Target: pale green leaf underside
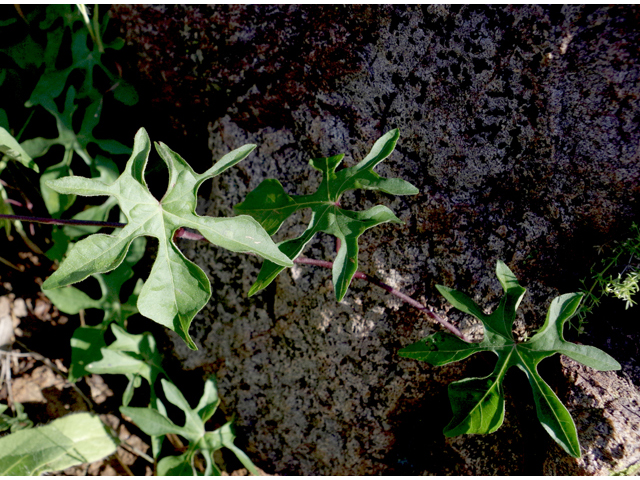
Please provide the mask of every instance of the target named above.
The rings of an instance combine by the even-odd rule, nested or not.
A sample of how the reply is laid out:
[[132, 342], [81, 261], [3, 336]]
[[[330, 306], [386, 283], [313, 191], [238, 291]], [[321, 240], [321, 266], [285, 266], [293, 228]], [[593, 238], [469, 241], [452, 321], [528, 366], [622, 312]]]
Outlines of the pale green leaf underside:
[[504, 262], [498, 261], [496, 272], [505, 293], [497, 309], [490, 315], [485, 315], [480, 307], [463, 293], [441, 286], [437, 288], [456, 308], [481, 320], [484, 327], [484, 339], [480, 343], [470, 344], [448, 334], [437, 333], [403, 349], [398, 353], [402, 356], [428, 362], [434, 365], [443, 365], [466, 358], [479, 351], [492, 351], [498, 355], [498, 361], [493, 372], [487, 377], [466, 379], [449, 384], [449, 394], [453, 412], [453, 418], [444, 430], [446, 436], [475, 433], [486, 434], [494, 432], [502, 424], [504, 417], [504, 396], [502, 384], [509, 367], [516, 366], [526, 374], [532, 389], [539, 421], [554, 440], [571, 456], [580, 457], [580, 449], [576, 428], [570, 414], [551, 389], [537, 372], [539, 361], [556, 353], [562, 353], [573, 359], [598, 370], [614, 370], [620, 368], [620, 364], [604, 352], [594, 347], [574, 344], [563, 339], [563, 325], [575, 312], [581, 300], [581, 295], [575, 293], [562, 295], [552, 301], [543, 327], [528, 342], [516, 343], [512, 334], [512, 328], [517, 308], [525, 292]]
[[8, 131], [1, 127], [0, 128], [0, 153], [7, 156], [29, 168], [39, 172], [38, 166], [35, 163], [31, 157], [18, 142]]
[[174, 234], [181, 226], [197, 230], [212, 243], [235, 252], [251, 252], [284, 266], [291, 266], [292, 262], [277, 247], [258, 223], [250, 217], [221, 218], [201, 217], [195, 214], [197, 190], [203, 181], [242, 160], [253, 148], [246, 146], [231, 152], [204, 174], [196, 174], [182, 158], [163, 144], [155, 145], [169, 172], [169, 186], [162, 200], [158, 201], [150, 192], [144, 180], [144, 172], [151, 147], [149, 137], [142, 128], [136, 135], [132, 154], [124, 171], [115, 182], [108, 184], [99, 180], [80, 177], [65, 177], [49, 183], [50, 187], [59, 193], [89, 196], [109, 195], [115, 198], [127, 220], [127, 225], [112, 235], [94, 234], [76, 244], [60, 267], [43, 285], [43, 289], [52, 289], [78, 282], [93, 274], [111, 271], [120, 265], [134, 239], [141, 236], [152, 236], [158, 239], [158, 253], [150, 274], [139, 295], [137, 305], [141, 314], [177, 332], [192, 349], [196, 348], [187, 331], [194, 316], [210, 299], [211, 293], [209, 281], [202, 270], [184, 257], [173, 241]]
[[48, 472], [62, 470], [75, 465], [97, 461], [115, 452], [116, 446], [98, 417], [94, 417], [87, 413], [70, 414], [55, 420], [49, 424], [38, 428], [23, 430], [0, 438], [0, 475], [27, 476], [33, 476]]
[[[312, 209], [312, 219], [302, 236], [280, 243], [279, 249], [291, 259], [297, 258], [316, 233], [321, 232], [331, 234], [341, 240], [341, 246], [334, 261], [333, 276], [335, 294], [338, 301], [342, 300], [357, 269], [358, 263], [358, 238], [366, 230], [384, 222], [403, 223], [385, 206], [376, 206], [366, 211], [356, 212], [345, 210], [339, 207], [339, 199], [345, 191], [355, 189], [369, 189], [397, 195], [413, 195], [419, 193], [416, 188], [404, 180], [382, 178], [372, 170], [393, 152], [400, 132], [396, 129], [387, 133], [376, 142], [368, 156], [355, 166], [335, 172], [345, 155], [310, 160], [312, 167], [322, 172], [323, 177], [316, 193], [309, 195], [288, 195], [277, 180], [269, 179], [264, 181], [247, 196], [246, 200], [234, 207], [237, 213], [252, 215], [272, 236], [277, 231], [288, 217], [297, 211], [307, 208]], [[267, 287], [284, 268], [266, 259], [256, 281], [249, 291], [250, 296]]]

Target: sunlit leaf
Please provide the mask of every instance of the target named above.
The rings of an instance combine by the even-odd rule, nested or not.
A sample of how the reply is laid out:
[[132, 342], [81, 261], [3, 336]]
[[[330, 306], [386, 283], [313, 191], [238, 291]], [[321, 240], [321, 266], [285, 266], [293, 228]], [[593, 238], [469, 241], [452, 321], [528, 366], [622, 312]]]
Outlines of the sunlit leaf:
[[[151, 389], [151, 400], [153, 405], [156, 397], [154, 387], [156, 380], [164, 371], [162, 367], [162, 357], [157, 348], [155, 340], [150, 333], [136, 334], [130, 334], [116, 324], [112, 324], [111, 328], [116, 340], [108, 346], [99, 347], [99, 358], [90, 362], [84, 366], [86, 373], [103, 374], [122, 374], [127, 375], [129, 382], [128, 391], [122, 404], [127, 405], [131, 399], [134, 389], [140, 386], [139, 378], [144, 378], [148, 383]], [[91, 353], [95, 352], [96, 346], [91, 346]]]
[[105, 195], [114, 197], [128, 221], [126, 226], [112, 235], [94, 234], [76, 244], [60, 267], [43, 285], [44, 289], [58, 288], [80, 281], [92, 274], [112, 271], [122, 262], [133, 240], [141, 236], [151, 236], [158, 239], [157, 256], [148, 279], [141, 290], [137, 303], [139, 311], [145, 316], [177, 332], [193, 350], [197, 348], [187, 332], [194, 316], [209, 300], [211, 293], [209, 281], [202, 270], [183, 256], [172, 239], [179, 228], [186, 227], [199, 231], [210, 242], [235, 252], [251, 252], [282, 265], [291, 266], [292, 262], [280, 251], [260, 225], [252, 217], [216, 218], [198, 216], [195, 212], [197, 190], [203, 181], [216, 175], [245, 158], [255, 147], [250, 145], [239, 148], [228, 154], [203, 174], [196, 174], [180, 156], [161, 143], [156, 148], [169, 169], [169, 186], [163, 198], [158, 201], [149, 190], [143, 177], [151, 147], [149, 138], [145, 130], [141, 129], [136, 136], [133, 152], [125, 170], [115, 182], [108, 184], [96, 179], [69, 177], [50, 182], [48, 186], [62, 194], [75, 194], [87, 196]]
[[[269, 179], [264, 181], [247, 196], [246, 200], [234, 207], [236, 212], [251, 215], [273, 236], [288, 217], [299, 210], [309, 208], [313, 211], [310, 223], [302, 236], [279, 243], [280, 250], [292, 259], [298, 257], [317, 232], [323, 232], [336, 236], [342, 243], [334, 261], [333, 278], [336, 299], [342, 300], [358, 267], [358, 238], [366, 230], [376, 225], [387, 222], [402, 223], [387, 207], [379, 205], [365, 211], [356, 212], [343, 209], [338, 205], [342, 194], [348, 190], [357, 189], [376, 190], [395, 195], [413, 195], [419, 192], [414, 186], [403, 180], [382, 178], [372, 170], [393, 152], [400, 132], [396, 129], [387, 133], [376, 142], [368, 156], [355, 166], [336, 171], [345, 155], [310, 160], [310, 165], [323, 173], [322, 181], [315, 194], [309, 195], [288, 195], [277, 180]], [[248, 294], [252, 295], [268, 286], [285, 267], [265, 260], [256, 281]]]
[[227, 423], [214, 431], [206, 431], [205, 426], [206, 421], [212, 416], [219, 403], [216, 384], [214, 378], [209, 378], [205, 383], [204, 392], [196, 408], [192, 408], [179, 389], [172, 383], [164, 379], [161, 381], [167, 400], [183, 411], [185, 420], [183, 426], [179, 426], [169, 419], [165, 411], [160, 412], [151, 408], [129, 407], [120, 407], [121, 413], [131, 418], [134, 423], [145, 433], [152, 436], [158, 436], [173, 433], [183, 436], [190, 443], [186, 452], [180, 456], [164, 457], [158, 464], [158, 475], [165, 475], [194, 476], [193, 461], [194, 455], [198, 450], [202, 452], [206, 462], [206, 468], [205, 475], [220, 474], [220, 471], [213, 461], [214, 452], [224, 447], [230, 449], [251, 473], [258, 475], [258, 470], [243, 451], [234, 444], [235, 436], [231, 422]]

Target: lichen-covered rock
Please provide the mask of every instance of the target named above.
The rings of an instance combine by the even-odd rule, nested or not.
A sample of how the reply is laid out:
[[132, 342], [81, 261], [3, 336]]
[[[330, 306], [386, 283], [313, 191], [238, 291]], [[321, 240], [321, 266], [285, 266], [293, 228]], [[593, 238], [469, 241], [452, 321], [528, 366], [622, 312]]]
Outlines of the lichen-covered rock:
[[[370, 192], [351, 192], [342, 202], [347, 208], [364, 209], [380, 203], [389, 206], [406, 224], [378, 226], [361, 236], [360, 269], [439, 309], [468, 334], [477, 334], [480, 325], [445, 306], [434, 286], [440, 283], [465, 291], [486, 308], [494, 308], [502, 293], [493, 272], [497, 258], [505, 261], [528, 289], [515, 330], [520, 337], [541, 325], [552, 297], [578, 289], [596, 255], [594, 246], [621, 236], [638, 213], [640, 122], [639, 10], [634, 6], [593, 7], [565, 6], [243, 6], [114, 7], [115, 16], [138, 60], [128, 71], [156, 101], [158, 108], [184, 132], [207, 123], [214, 160], [246, 142], [259, 144], [254, 155], [214, 181], [210, 196], [199, 208], [200, 214], [225, 215], [265, 178], [278, 178], [290, 194], [313, 193], [320, 176], [306, 164], [309, 158], [346, 152], [346, 167], [360, 161], [378, 136], [395, 127], [402, 132], [396, 152], [377, 169], [382, 176], [409, 179], [421, 192], [414, 197], [396, 197]], [[427, 318], [374, 287], [355, 279], [343, 302], [334, 301], [329, 271], [299, 265], [282, 273], [270, 288], [250, 299], [245, 296], [258, 271], [259, 262], [205, 245], [183, 242], [182, 249], [210, 275], [215, 297], [197, 318], [191, 332], [201, 349], [192, 354], [177, 340], [176, 351], [187, 369], [203, 366], [217, 374], [225, 403], [234, 413], [251, 457], [265, 470], [293, 474], [516, 474], [541, 473], [544, 453], [551, 443], [517, 387], [508, 398], [506, 423], [496, 434], [445, 439], [440, 432], [449, 419], [446, 384], [467, 374], [486, 375], [493, 365], [491, 357], [439, 368], [397, 358], [397, 350], [435, 330]], [[303, 252], [307, 256], [330, 261], [336, 248], [332, 237], [320, 236]], [[275, 236], [279, 241], [300, 232], [309, 216], [304, 211]], [[200, 172], [211, 164], [181, 152]], [[549, 471], [564, 463], [564, 453], [544, 464]]]

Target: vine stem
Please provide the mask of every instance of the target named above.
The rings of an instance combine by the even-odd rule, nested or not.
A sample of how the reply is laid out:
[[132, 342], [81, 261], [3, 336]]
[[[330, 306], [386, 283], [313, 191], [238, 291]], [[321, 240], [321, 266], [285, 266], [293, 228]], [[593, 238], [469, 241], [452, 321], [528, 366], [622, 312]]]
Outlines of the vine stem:
[[[455, 335], [466, 342], [471, 344], [471, 340], [467, 337], [457, 328], [442, 318], [429, 307], [424, 305], [398, 290], [383, 282], [378, 279], [360, 271], [356, 271], [354, 277], [364, 280], [383, 289], [419, 310], [425, 313], [431, 318]], [[303, 264], [333, 269], [333, 262], [319, 260], [303, 257], [298, 257], [292, 261], [298, 264]]]
[[126, 223], [114, 222], [93, 221], [87, 220], [59, 219], [40, 217], [0, 214], [0, 219], [2, 218], [12, 220], [22, 221], [45, 224], [56, 225], [72, 225], [93, 226], [117, 228], [122, 228], [126, 226]]
[[[393, 295], [417, 309], [427, 314], [430, 318], [438, 323], [465, 342], [471, 343], [471, 340], [457, 328], [442, 318], [429, 307], [424, 305], [405, 294], [376, 278], [357, 270], [353, 277], [364, 280], [383, 289]], [[72, 225], [95, 226], [117, 228], [123, 228], [127, 224], [116, 222], [108, 222], [77, 220], [58, 219], [0, 214], [0, 218], [56, 225]], [[303, 257], [298, 257], [292, 261], [297, 264], [301, 264], [333, 269], [333, 262], [319, 260]], [[181, 227], [174, 233], [174, 239], [181, 238], [192, 240], [206, 240], [205, 237], [197, 233], [189, 231]]]

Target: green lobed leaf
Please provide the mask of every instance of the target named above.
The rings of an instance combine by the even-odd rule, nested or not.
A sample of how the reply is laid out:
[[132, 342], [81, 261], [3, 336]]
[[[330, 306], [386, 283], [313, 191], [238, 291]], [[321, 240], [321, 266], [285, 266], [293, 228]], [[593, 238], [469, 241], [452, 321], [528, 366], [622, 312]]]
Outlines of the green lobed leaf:
[[182, 158], [163, 144], [158, 144], [156, 148], [169, 170], [169, 186], [163, 198], [159, 201], [151, 194], [143, 177], [151, 145], [146, 131], [142, 128], [136, 135], [133, 152], [125, 170], [115, 182], [108, 184], [96, 179], [69, 177], [50, 182], [48, 186], [63, 194], [75, 194], [87, 196], [110, 195], [116, 199], [128, 222], [126, 226], [112, 235], [94, 234], [76, 244], [60, 267], [42, 286], [47, 289], [57, 288], [83, 280], [89, 275], [113, 270], [122, 262], [133, 240], [141, 236], [152, 236], [158, 238], [158, 252], [149, 277], [142, 288], [137, 303], [139, 311], [145, 316], [177, 332], [192, 349], [197, 349], [188, 332], [191, 321], [211, 297], [209, 280], [201, 269], [185, 258], [174, 243], [173, 236], [180, 227], [187, 227], [198, 231], [210, 242], [235, 252], [251, 252], [282, 265], [291, 266], [292, 262], [280, 251], [260, 225], [252, 217], [218, 218], [198, 216], [195, 212], [197, 190], [203, 181], [244, 159], [254, 147], [246, 146], [229, 153], [204, 174], [196, 174]]
[[[39, 137], [22, 142], [22, 147], [31, 157], [35, 158], [45, 155], [53, 145], [61, 145], [64, 149], [62, 160], [46, 169], [40, 179], [41, 192], [49, 213], [57, 218], [74, 203], [76, 196], [57, 193], [48, 187], [47, 182], [73, 174], [71, 166], [74, 155], [79, 155], [92, 171], [92, 176], [97, 177], [106, 182], [112, 183], [118, 178], [118, 171], [113, 161], [98, 155], [94, 161], [87, 151], [88, 144], [94, 143], [109, 153], [128, 153], [132, 151], [115, 141], [94, 138], [93, 131], [99, 122], [102, 108], [102, 98], [98, 98], [86, 108], [79, 131], [75, 131], [72, 121], [78, 107], [76, 101], [79, 94], [72, 85], [67, 91], [63, 109], [60, 110], [53, 96], [44, 96], [38, 101], [56, 119], [58, 138], [48, 139]], [[76, 215], [75, 219], [104, 221], [116, 202], [110, 198], [102, 205], [90, 208]], [[70, 239], [82, 234], [95, 233], [100, 227], [88, 227], [70, 226], [63, 229], [64, 233], [71, 232]]]
[[[75, 89], [72, 85], [68, 90], [65, 98], [64, 108], [61, 112], [52, 98], [43, 98], [41, 102], [43, 107], [55, 117], [58, 131], [58, 137], [53, 139], [36, 138], [25, 141], [22, 145], [31, 156], [37, 158], [47, 153], [51, 146], [60, 145], [64, 147], [63, 159], [58, 163], [47, 168], [40, 179], [41, 192], [49, 213], [57, 219], [75, 202], [75, 195], [61, 194], [50, 188], [47, 182], [73, 174], [71, 164], [75, 154], [81, 157], [86, 164], [92, 169], [92, 175], [99, 178], [103, 181], [111, 183], [118, 177], [118, 171], [112, 161], [100, 156], [93, 160], [87, 152], [87, 146], [92, 142], [102, 146], [104, 142], [93, 137], [93, 131], [99, 122], [102, 102], [98, 100], [94, 101], [86, 110], [79, 132], [75, 132], [73, 125], [73, 117], [77, 109], [76, 100], [77, 95]], [[75, 219], [94, 220], [105, 220], [115, 203], [114, 199], [109, 199], [103, 205], [91, 208], [76, 215]], [[97, 231], [98, 227], [79, 227], [75, 226], [63, 228], [64, 233], [71, 232], [76, 236]]]
[[[280, 250], [292, 259], [298, 257], [317, 232], [332, 234], [342, 242], [334, 262], [333, 273], [334, 290], [337, 300], [342, 300], [357, 269], [358, 263], [358, 237], [368, 229], [385, 222], [402, 223], [387, 207], [377, 206], [365, 211], [355, 212], [342, 209], [339, 205], [340, 196], [348, 190], [357, 189], [377, 190], [394, 195], [413, 195], [419, 193], [416, 188], [404, 180], [382, 178], [372, 170], [392, 153], [399, 137], [399, 131], [395, 129], [382, 136], [374, 145], [370, 153], [357, 165], [335, 172], [345, 155], [338, 155], [326, 158], [313, 159], [309, 162], [312, 167], [322, 172], [323, 177], [316, 193], [309, 195], [288, 195], [277, 180], [267, 179], [248, 195], [245, 201], [233, 207], [237, 213], [250, 215], [258, 221], [270, 235], [275, 234], [287, 218], [298, 210], [308, 208], [312, 209], [312, 217], [307, 229], [301, 236], [278, 244]], [[267, 287], [284, 268], [266, 259], [256, 281], [249, 291], [250, 296]]]
[[112, 324], [111, 328], [116, 340], [108, 346], [100, 348], [100, 358], [91, 362], [85, 366], [86, 372], [98, 374], [123, 374], [128, 375], [130, 381], [126, 399], [123, 404], [128, 404], [135, 388], [141, 384], [135, 378], [137, 377], [145, 378], [151, 388], [152, 404], [155, 400], [154, 386], [157, 378], [162, 374], [166, 375], [162, 367], [162, 357], [156, 346], [155, 340], [150, 333], [137, 334], [130, 334], [116, 324]]
[[521, 343], [514, 341], [512, 328], [517, 309], [526, 290], [520, 286], [515, 276], [503, 262], [497, 261], [496, 273], [505, 293], [497, 309], [490, 315], [485, 315], [477, 304], [463, 293], [438, 285], [439, 291], [458, 309], [479, 319], [484, 326], [484, 339], [480, 343], [470, 344], [448, 334], [437, 333], [399, 351], [400, 356], [426, 361], [434, 365], [443, 365], [466, 358], [479, 351], [493, 351], [499, 359], [493, 372], [487, 377], [466, 379], [449, 384], [449, 395], [454, 417], [444, 430], [446, 436], [475, 433], [486, 434], [494, 432], [502, 424], [504, 417], [504, 395], [502, 383], [509, 368], [515, 366], [525, 373], [532, 389], [538, 419], [547, 432], [566, 452], [575, 457], [580, 457], [580, 447], [575, 425], [568, 411], [538, 373], [537, 368], [540, 361], [556, 353], [562, 353], [581, 363], [599, 370], [620, 370], [620, 364], [604, 352], [594, 347], [567, 342], [563, 337], [564, 325], [576, 312], [582, 298], [581, 294], [573, 293], [559, 296], [551, 302], [544, 325], [531, 339]]
[[37, 475], [48, 472], [62, 470], [75, 465], [97, 461], [115, 452], [116, 446], [113, 440], [109, 435], [99, 418], [86, 413], [70, 414], [55, 420], [47, 425], [32, 429], [22, 430], [0, 438], [0, 475]]
[[192, 408], [179, 389], [171, 382], [163, 378], [161, 382], [167, 400], [183, 411], [185, 419], [185, 426], [179, 426], [172, 422], [167, 416], [166, 410], [162, 406], [161, 411], [150, 408], [124, 407], [120, 408], [121, 413], [130, 417], [142, 431], [152, 436], [157, 436], [173, 433], [181, 435], [189, 441], [188, 451], [179, 456], [162, 458], [158, 464], [158, 475], [193, 475], [192, 460], [197, 450], [201, 451], [205, 458], [207, 467], [205, 475], [221, 473], [213, 461], [214, 452], [224, 447], [229, 448], [252, 474], [259, 475], [258, 470], [243, 451], [234, 445], [235, 435], [231, 421], [214, 431], [205, 431], [205, 423], [214, 413], [219, 401], [215, 380], [211, 378], [206, 380], [203, 394], [196, 408]]
[[[75, 75], [82, 81], [78, 91], [79, 98], [89, 98], [93, 100], [99, 100], [102, 95], [100, 91], [94, 87], [94, 72], [97, 67], [109, 80], [116, 99], [128, 105], [136, 104], [138, 98], [137, 94], [132, 87], [107, 69], [102, 62], [102, 53], [96, 43], [90, 39], [89, 31], [79, 11], [69, 5], [49, 5], [47, 9], [47, 17], [41, 24], [42, 30], [48, 30], [46, 46], [43, 54], [37, 57], [37, 61], [45, 63], [45, 69], [25, 106], [43, 105], [49, 101], [55, 99], [63, 92], [70, 76]], [[61, 70], [57, 66], [60, 62], [59, 56], [67, 52], [69, 48], [62, 48], [67, 28], [71, 41], [71, 63], [68, 67]], [[122, 41], [116, 41], [104, 44], [105, 48], [121, 49]], [[62, 27], [51, 28], [60, 17], [63, 21]], [[107, 24], [108, 16], [104, 17], [102, 28]], [[81, 28], [75, 28], [75, 22], [82, 22]], [[68, 64], [66, 57], [63, 64]]]

